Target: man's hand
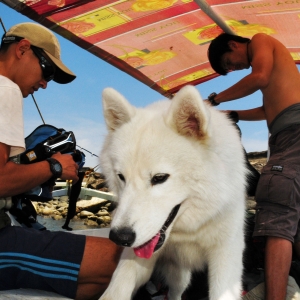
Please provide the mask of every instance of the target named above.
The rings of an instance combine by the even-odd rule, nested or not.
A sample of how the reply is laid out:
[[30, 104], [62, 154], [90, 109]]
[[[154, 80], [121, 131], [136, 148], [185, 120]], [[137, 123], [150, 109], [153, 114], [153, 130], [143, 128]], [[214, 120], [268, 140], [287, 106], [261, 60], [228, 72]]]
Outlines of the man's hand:
[[72, 180], [74, 185], [78, 180], [78, 166], [76, 162], [74, 161], [73, 157], [69, 154], [62, 154], [59, 152], [58, 152], [51, 156], [53, 158], [59, 161], [62, 167], [62, 172], [61, 179], [66, 180]]

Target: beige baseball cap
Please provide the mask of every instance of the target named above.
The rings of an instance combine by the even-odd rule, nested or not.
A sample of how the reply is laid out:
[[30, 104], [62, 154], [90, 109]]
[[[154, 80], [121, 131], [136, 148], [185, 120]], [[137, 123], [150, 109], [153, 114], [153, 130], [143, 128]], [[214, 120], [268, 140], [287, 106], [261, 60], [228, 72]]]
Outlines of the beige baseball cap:
[[56, 66], [56, 69], [53, 80], [58, 83], [64, 84], [73, 81], [77, 76], [65, 66], [61, 60], [60, 55], [60, 46], [58, 41], [54, 34], [50, 30], [43, 26], [35, 23], [25, 22], [27, 23], [21, 23], [13, 26], [6, 32], [5, 37], [11, 36], [20, 37], [27, 39], [32, 45], [42, 49]]

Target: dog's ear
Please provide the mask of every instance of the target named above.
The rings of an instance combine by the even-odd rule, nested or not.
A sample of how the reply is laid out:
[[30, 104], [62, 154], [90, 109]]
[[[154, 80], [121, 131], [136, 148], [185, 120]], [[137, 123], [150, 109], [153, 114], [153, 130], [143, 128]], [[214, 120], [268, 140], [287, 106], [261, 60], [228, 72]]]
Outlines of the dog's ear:
[[173, 97], [171, 105], [167, 115], [166, 123], [173, 127], [181, 134], [185, 136], [189, 136], [198, 139], [205, 139], [208, 135], [208, 126], [210, 117], [210, 113], [208, 109], [204, 103], [200, 94], [196, 88], [192, 86], [185, 86]]
[[135, 115], [135, 108], [118, 92], [112, 88], [104, 88], [102, 95], [102, 99], [103, 111], [105, 120], [108, 130], [113, 131], [117, 129], [125, 123], [129, 122], [131, 118]]

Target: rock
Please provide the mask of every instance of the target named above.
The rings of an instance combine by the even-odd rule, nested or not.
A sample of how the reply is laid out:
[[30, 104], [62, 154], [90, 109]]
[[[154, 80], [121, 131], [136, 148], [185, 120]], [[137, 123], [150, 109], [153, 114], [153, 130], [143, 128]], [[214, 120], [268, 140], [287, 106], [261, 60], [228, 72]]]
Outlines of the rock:
[[[264, 151], [260, 152], [252, 152], [247, 154], [247, 156], [248, 160], [253, 167], [260, 173], [261, 173], [263, 167], [266, 165], [267, 161], [267, 151]], [[248, 197], [247, 202], [247, 211], [251, 214], [255, 214], [256, 212], [256, 204], [255, 197]]]
[[100, 220], [104, 223], [110, 223], [111, 221], [111, 217], [109, 216], [102, 216], [98, 218], [100, 219], [98, 220]]
[[89, 172], [87, 175], [86, 181], [88, 182], [89, 180], [96, 179], [103, 179], [104, 181], [105, 177], [102, 173], [96, 172]]
[[81, 218], [85, 218], [89, 216], [93, 216], [93, 213], [89, 211], [84, 210], [80, 212], [80, 216]]
[[106, 209], [110, 212], [111, 212], [116, 209], [117, 205], [117, 202], [115, 201], [111, 201], [107, 203], [107, 205], [106, 203], [104, 207], [102, 207], [102, 209]]
[[67, 210], [65, 210], [61, 212], [61, 216], [65, 218], [67, 215]]
[[101, 216], [105, 216], [109, 215], [109, 212], [105, 210], [106, 211], [99, 211], [94, 215]]
[[81, 210], [86, 210], [91, 212], [95, 212], [100, 210], [102, 206], [108, 202], [108, 200], [96, 197], [92, 197], [91, 200], [83, 200], [77, 201], [77, 207]]
[[251, 152], [247, 153], [247, 157], [249, 160], [256, 159], [267, 159], [267, 152], [268, 152], [266, 149], [265, 151], [257, 152]]
[[67, 196], [62, 196], [59, 198], [60, 202], [68, 202], [69, 201], [69, 197]]
[[95, 172], [90, 172], [88, 175], [87, 179], [86, 177], [86, 187], [89, 188], [95, 189], [99, 190], [99, 189], [107, 187], [106, 180], [102, 173]]
[[84, 224], [90, 226], [98, 226], [98, 223], [94, 221], [90, 220], [86, 219], [88, 220], [85, 220]]
[[47, 216], [51, 215], [54, 211], [52, 208], [46, 207], [45, 208], [41, 210], [41, 212], [42, 214]]
[[106, 181], [102, 179], [97, 179], [96, 181], [95, 179], [93, 183], [89, 183], [85, 186], [87, 186], [87, 188], [98, 189], [104, 188], [106, 185]]
[[257, 171], [261, 173], [262, 168], [266, 165], [267, 159], [267, 151], [262, 151], [264, 152], [252, 152], [247, 154], [248, 159], [250, 163]]
[[256, 201], [252, 200], [247, 200], [247, 209], [251, 210], [249, 209], [255, 209], [256, 207]]
[[61, 202], [57, 204], [57, 207], [64, 208], [68, 207], [68, 203], [66, 202]]

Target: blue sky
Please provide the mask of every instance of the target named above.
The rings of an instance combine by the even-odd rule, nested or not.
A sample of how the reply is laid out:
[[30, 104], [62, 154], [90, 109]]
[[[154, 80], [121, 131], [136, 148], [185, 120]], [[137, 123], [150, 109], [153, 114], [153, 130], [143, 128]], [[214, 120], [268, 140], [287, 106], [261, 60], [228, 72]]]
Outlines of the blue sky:
[[[163, 98], [162, 95], [130, 76], [60, 36], [56, 35], [61, 45], [62, 51], [62, 60], [77, 76], [73, 83], [62, 85], [50, 81], [46, 90], [40, 90], [34, 94], [45, 123], [74, 132], [78, 145], [90, 151], [93, 155], [86, 152], [86, 166], [93, 167], [98, 166], [98, 158], [106, 131], [101, 104], [101, 92], [106, 87], [113, 87], [126, 97], [133, 105], [141, 107]], [[267, 150], [268, 129], [265, 121], [253, 122], [239, 121], [239, 125], [242, 131], [242, 142], [247, 152]], [[205, 83], [196, 86], [204, 99], [212, 92], [218, 93], [232, 85], [248, 74], [249, 70], [233, 72], [225, 76], [221, 76]], [[25, 136], [29, 135], [35, 128], [43, 123], [31, 96], [24, 99]], [[218, 108], [223, 110], [241, 110], [261, 106], [262, 102], [261, 92], [257, 92], [247, 97], [222, 104]], [[7, 30], [16, 23], [33, 21], [15, 11], [2, 3], [0, 3], [0, 16]], [[0, 25], [0, 37], [4, 33]]]

